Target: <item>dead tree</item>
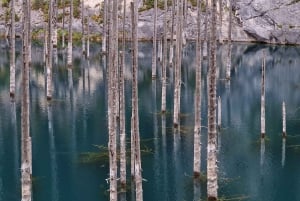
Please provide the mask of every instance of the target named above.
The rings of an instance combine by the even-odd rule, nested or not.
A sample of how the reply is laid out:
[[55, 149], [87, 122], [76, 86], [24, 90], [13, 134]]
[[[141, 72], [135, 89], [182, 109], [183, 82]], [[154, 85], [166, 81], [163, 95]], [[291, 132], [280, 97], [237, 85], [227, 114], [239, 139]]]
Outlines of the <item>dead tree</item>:
[[216, 69], [217, 71], [216, 62], [216, 8], [217, 0], [212, 0], [212, 7], [211, 24], [210, 28], [211, 28], [210, 34], [211, 33], [209, 49], [210, 49], [209, 54], [210, 59], [209, 66], [209, 71], [208, 92], [209, 90], [208, 99], [208, 133], [207, 154], [207, 195], [209, 201], [214, 201], [218, 199], [218, 184], [217, 177], [218, 179], [217, 172], [217, 146], [216, 111]]
[[30, 29], [29, 16], [29, 11], [28, 7], [30, 5], [27, 0], [23, 0], [23, 47], [22, 51], [23, 55], [22, 80], [22, 88], [21, 119], [21, 173], [22, 197], [22, 201], [32, 201], [32, 150], [31, 145], [32, 147], [30, 132], [30, 123], [29, 94], [30, 94], [29, 83], [29, 33], [28, 29]]
[[82, 54], [84, 55], [86, 54], [85, 39], [86, 38], [85, 33], [85, 15], [84, 0], [81, 0], [81, 23], [82, 27], [81, 25], [82, 31]]
[[154, 0], [154, 15], [153, 24], [154, 28], [153, 35], [153, 41], [152, 58], [152, 79], [156, 79], [156, 75], [157, 59], [157, 0]]
[[232, 46], [231, 42], [232, 44], [232, 36], [231, 38], [232, 32], [232, 3], [231, 1], [233, 0], [229, 0], [229, 19], [228, 36], [228, 42], [227, 46], [228, 50], [227, 49], [228, 53], [227, 56], [226, 73], [226, 79], [229, 80], [230, 80], [231, 76], [231, 58]]
[[283, 102], [282, 105], [282, 116], [283, 120], [282, 121], [283, 126], [282, 129], [283, 129], [282, 132], [283, 132], [282, 135], [284, 139], [286, 136], [286, 111], [285, 102]]
[[53, 43], [53, 25], [52, 21], [53, 11], [53, 1], [55, 0], [50, 0], [49, 2], [49, 6], [48, 31], [48, 53], [47, 70], [46, 74], [47, 76], [47, 87], [46, 92], [47, 100], [51, 100], [52, 98], [52, 67]]
[[132, 126], [133, 144], [130, 145], [135, 147], [134, 148], [134, 164], [130, 164], [134, 166], [134, 177], [136, 192], [136, 200], [138, 201], [142, 201], [143, 199], [142, 179], [141, 168], [140, 142], [139, 127], [138, 103], [138, 48], [137, 27], [138, 17], [137, 0], [133, 1], [135, 2], [131, 2], [131, 8], [132, 30], [132, 44], [133, 48], [132, 61]]
[[164, 20], [163, 43], [163, 47], [162, 70], [162, 104], [161, 109], [162, 113], [165, 113], [166, 111], [166, 96], [167, 78], [167, 0], [164, 0], [164, 9], [165, 13], [164, 14]]
[[103, 3], [103, 26], [102, 41], [102, 52], [105, 53], [107, 49], [107, 44], [106, 46], [107, 42], [106, 44], [107, 40], [107, 12], [108, 8], [107, 4], [107, 0], [104, 0]]
[[121, 191], [126, 191], [126, 138], [125, 117], [125, 87], [124, 83], [125, 57], [125, 45], [126, 35], [125, 30], [126, 10], [126, 0], [123, 0], [123, 8], [122, 37], [122, 51], [120, 55], [120, 65], [119, 80], [120, 88], [119, 86], [120, 107], [120, 175]]
[[69, 21], [69, 25], [68, 42], [67, 59], [67, 65], [70, 69], [72, 66], [72, 39], [73, 41], [72, 36], [72, 32], [73, 34], [72, 30], [73, 14], [73, 0], [70, 0], [70, 6]]
[[200, 176], [201, 170], [201, 94], [201, 73], [202, 67], [201, 40], [201, 0], [197, 0], [197, 30], [196, 51], [196, 79], [195, 102], [195, 115], [194, 136], [194, 164], [193, 169], [194, 173], [194, 177], [197, 178]]
[[15, 76], [15, 0], [11, 0], [11, 28], [10, 45], [10, 96], [13, 98], [15, 95]]

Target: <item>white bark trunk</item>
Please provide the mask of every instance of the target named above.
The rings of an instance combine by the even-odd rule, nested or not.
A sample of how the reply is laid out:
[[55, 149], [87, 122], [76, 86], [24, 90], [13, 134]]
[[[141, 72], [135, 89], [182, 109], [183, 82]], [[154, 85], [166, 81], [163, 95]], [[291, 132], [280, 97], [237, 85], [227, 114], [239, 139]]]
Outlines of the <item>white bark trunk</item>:
[[137, 80], [138, 72], [138, 39], [137, 32], [138, 34], [137, 27], [138, 17], [137, 0], [133, 1], [135, 2], [131, 2], [132, 22], [132, 39], [133, 43], [132, 70], [132, 116], [133, 123], [132, 124], [133, 128], [134, 142], [134, 147], [135, 151], [134, 156], [134, 171], [135, 175], [136, 199], [138, 201], [142, 201], [143, 199], [142, 179], [141, 168], [140, 144], [139, 126], [138, 103], [138, 78]]
[[162, 113], [165, 113], [166, 111], [166, 97], [167, 73], [167, 0], [164, 0], [164, 12], [165, 10], [164, 17], [164, 23], [163, 44], [163, 59], [162, 72], [163, 70], [162, 77], [162, 104], [161, 109]]
[[87, 42], [86, 49], [86, 56], [88, 60], [90, 56], [90, 29], [89, 24], [90, 20], [90, 16], [87, 16], [87, 29], [86, 44]]
[[200, 176], [201, 170], [201, 95], [202, 97], [201, 90], [201, 74], [202, 66], [201, 61], [202, 63], [201, 44], [201, 0], [197, 0], [197, 30], [196, 51], [196, 81], [195, 102], [195, 115], [194, 136], [194, 164], [193, 169], [194, 173], [194, 177], [197, 178]]
[[52, 38], [53, 30], [53, 25], [52, 21], [53, 17], [52, 18], [53, 12], [53, 1], [55, 0], [50, 0], [49, 5], [49, 20], [48, 29], [49, 33], [48, 38], [48, 52], [47, 73], [46, 71], [47, 79], [47, 87], [46, 92], [47, 100], [51, 100], [52, 98], [52, 66], [53, 42], [53, 36]]
[[216, 119], [216, 1], [218, 0], [213, 0], [212, 4], [211, 27], [210, 25], [211, 30], [210, 45], [209, 79], [208, 92], [209, 90], [208, 105], [208, 133], [207, 154], [207, 195], [209, 201], [218, 200], [218, 191], [217, 160], [217, 142]]
[[85, 35], [85, 14], [84, 9], [85, 11], [84, 4], [84, 0], [81, 0], [81, 17], [82, 33], [82, 54], [85, 55], [86, 55], [86, 51], [85, 40], [86, 36]]
[[72, 66], [72, 53], [73, 55], [72, 50], [72, 29], [73, 13], [73, 0], [70, 0], [70, 8], [69, 21], [69, 25], [68, 42], [67, 59], [67, 65], [70, 69]]
[[62, 47], [64, 50], [65, 46], [65, 0], [62, 0], [63, 7], [62, 20]]
[[14, 0], [11, 0], [11, 30], [10, 41], [11, 45], [10, 50], [10, 96], [13, 97], [15, 96], [15, 75], [16, 77], [15, 72], [15, 4]]
[[103, 26], [102, 41], [102, 52], [105, 53], [107, 48], [106, 42], [107, 40], [107, 0], [104, 0], [103, 13]]
[[154, 15], [153, 24], [154, 28], [153, 35], [153, 41], [152, 58], [152, 79], [156, 79], [156, 75], [157, 59], [157, 0], [154, 0]]

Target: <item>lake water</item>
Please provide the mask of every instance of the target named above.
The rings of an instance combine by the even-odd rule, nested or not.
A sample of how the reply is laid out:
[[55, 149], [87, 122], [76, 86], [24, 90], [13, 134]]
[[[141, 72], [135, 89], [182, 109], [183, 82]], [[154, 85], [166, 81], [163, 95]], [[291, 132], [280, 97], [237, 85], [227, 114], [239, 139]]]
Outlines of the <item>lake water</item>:
[[[226, 64], [226, 46], [218, 47], [218, 82], [217, 93], [222, 99], [222, 128], [218, 136], [219, 196], [226, 199], [239, 198], [252, 201], [273, 201], [300, 200], [300, 116], [300, 47], [270, 46], [247, 44], [234, 44], [232, 52], [232, 78], [229, 86], [224, 80]], [[44, 66], [42, 62], [42, 46], [35, 44], [32, 51], [31, 91], [30, 98], [31, 116], [31, 131], [33, 151], [33, 201], [98, 201], [109, 200], [107, 179], [109, 171], [107, 159], [94, 162], [83, 162], [82, 154], [89, 152], [105, 152], [98, 146], [108, 146], [107, 122], [106, 71], [99, 53], [100, 46], [95, 44], [91, 45], [91, 58], [89, 62], [83, 60], [79, 46], [74, 51], [74, 67], [72, 72], [65, 67], [66, 55], [59, 50], [58, 66], [53, 69], [54, 92], [51, 104], [47, 103], [45, 96], [45, 85]], [[194, 192], [192, 175], [193, 159], [193, 127], [194, 117], [193, 108], [195, 84], [195, 44], [191, 43], [186, 46], [183, 59], [180, 134], [174, 134], [172, 128], [172, 113], [173, 95], [172, 68], [168, 68], [167, 105], [168, 111], [164, 119], [159, 113], [161, 101], [161, 80], [151, 81], [151, 43], [139, 43], [139, 101], [141, 148], [147, 152], [142, 155], [143, 181], [144, 201], [192, 201]], [[9, 96], [9, 52], [4, 48], [0, 49], [0, 197], [0, 201], [19, 201], [21, 192], [20, 183], [20, 139], [21, 131], [20, 120], [21, 78], [20, 74], [21, 62], [20, 42], [18, 43], [17, 54], [17, 84], [16, 103], [11, 103]], [[261, 145], [260, 136], [260, 89], [262, 54], [264, 49], [266, 53], [266, 139]], [[206, 83], [207, 67], [205, 60], [202, 77], [202, 172], [206, 173], [207, 109], [207, 87]], [[131, 86], [130, 81], [131, 77], [130, 56], [128, 52], [125, 75], [126, 79], [126, 126], [128, 141], [130, 138]], [[286, 101], [287, 115], [287, 137], [285, 147], [281, 136], [282, 128], [281, 101]], [[199, 188], [202, 201], [206, 196], [206, 185], [203, 181]], [[131, 200], [130, 188], [126, 200]], [[6, 43], [1, 40], [1, 48]]]

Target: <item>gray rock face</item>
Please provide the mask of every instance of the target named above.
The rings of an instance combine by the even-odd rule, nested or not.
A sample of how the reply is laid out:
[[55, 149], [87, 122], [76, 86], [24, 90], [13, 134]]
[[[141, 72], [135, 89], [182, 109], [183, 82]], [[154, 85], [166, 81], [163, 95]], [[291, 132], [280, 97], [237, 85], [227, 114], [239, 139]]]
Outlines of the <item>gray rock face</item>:
[[252, 37], [259, 41], [264, 42], [270, 43], [291, 44], [300, 44], [300, 1], [296, 0], [275, 0], [271, 1], [267, 0], [255, 0], [249, 1], [241, 0], [237, 0], [235, 5], [236, 9], [236, 14], [241, 18], [243, 30]]

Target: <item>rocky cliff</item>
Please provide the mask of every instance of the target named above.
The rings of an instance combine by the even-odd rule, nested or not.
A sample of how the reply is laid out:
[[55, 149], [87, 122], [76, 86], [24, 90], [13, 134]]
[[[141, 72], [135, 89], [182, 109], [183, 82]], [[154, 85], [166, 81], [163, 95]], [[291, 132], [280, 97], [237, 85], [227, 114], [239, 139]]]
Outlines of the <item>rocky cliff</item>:
[[[232, 41], [259, 42], [286, 44], [300, 44], [300, 0], [233, 0], [233, 18]], [[138, 27], [140, 39], [148, 40], [152, 39], [153, 23], [153, 9], [152, 9], [141, 12], [140, 11]], [[218, 32], [219, 40], [226, 40], [228, 36], [228, 23], [229, 15], [228, 0], [222, 0], [222, 12], [223, 20], [218, 22]], [[196, 33], [196, 22], [197, 12], [195, 8], [189, 4], [186, 25], [186, 35], [187, 39], [195, 39]], [[43, 15], [41, 10], [32, 11], [33, 29], [43, 28]], [[93, 16], [99, 15], [99, 8], [95, 2], [95, 0], [87, 0], [86, 4], [90, 16], [95, 15]], [[6, 8], [0, 7], [0, 33], [1, 35], [5, 34], [5, 24], [4, 19]], [[158, 12], [158, 34], [161, 35], [163, 30], [162, 30], [164, 11], [160, 10]], [[91, 19], [90, 26], [93, 33], [102, 33], [102, 26]], [[81, 31], [81, 24], [79, 19], [75, 20], [73, 27], [75, 31]], [[130, 30], [130, 16], [128, 16], [127, 21], [126, 28], [129, 33]], [[20, 2], [17, 3], [17, 15], [21, 16]], [[20, 32], [20, 22], [17, 26], [17, 32]], [[61, 28], [61, 22], [57, 25]], [[202, 20], [203, 28], [204, 26], [204, 20]], [[143, 6], [141, 2], [139, 6]]]

